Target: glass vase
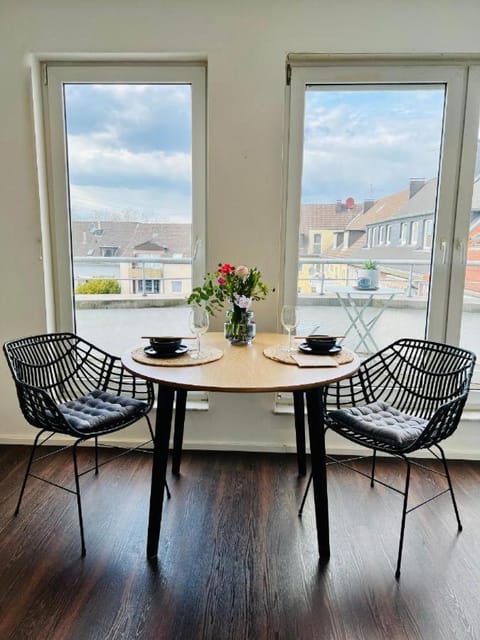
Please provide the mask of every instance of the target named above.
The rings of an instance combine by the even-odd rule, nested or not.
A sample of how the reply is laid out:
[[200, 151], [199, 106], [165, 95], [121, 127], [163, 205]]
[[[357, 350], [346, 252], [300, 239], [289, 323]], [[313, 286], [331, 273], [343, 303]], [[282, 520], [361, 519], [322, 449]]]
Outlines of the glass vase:
[[226, 311], [226, 321], [224, 324], [224, 335], [226, 340], [235, 345], [250, 345], [256, 334], [256, 326], [253, 312], [249, 310], [241, 308], [234, 304], [232, 308]]

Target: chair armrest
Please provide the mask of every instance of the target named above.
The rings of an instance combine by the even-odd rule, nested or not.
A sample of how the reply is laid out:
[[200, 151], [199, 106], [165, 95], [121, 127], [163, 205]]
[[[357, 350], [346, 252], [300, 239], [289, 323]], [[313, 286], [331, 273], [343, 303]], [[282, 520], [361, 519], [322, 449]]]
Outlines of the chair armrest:
[[445, 403], [438, 408], [430, 419], [427, 425], [417, 440], [408, 448], [407, 452], [416, 450], [422, 448], [427, 448], [449, 437], [457, 429], [469, 392], [465, 392], [456, 398]]
[[20, 407], [25, 418], [30, 424], [38, 428], [57, 431], [63, 433], [70, 433], [70, 428], [63, 415], [59, 410], [55, 401], [44, 389], [17, 380], [15, 381], [17, 394]]
[[145, 402], [149, 411], [153, 405], [154, 396], [152, 383], [130, 373], [122, 364], [120, 357], [112, 355], [101, 348], [80, 338], [77, 347], [85, 355], [81, 367], [84, 378], [89, 381], [88, 389], [84, 387], [83, 394], [93, 387], [110, 393], [114, 395], [130, 397]]
[[152, 383], [129, 372], [123, 365], [119, 357], [109, 355], [110, 361], [106, 377], [102, 384], [102, 390], [121, 396], [126, 396], [146, 402], [149, 409], [153, 406], [154, 396], [153, 387]]
[[365, 361], [354, 375], [349, 378], [339, 381], [325, 387], [324, 392], [324, 406], [326, 411], [354, 406], [367, 404], [376, 401], [374, 395], [368, 384], [368, 378], [366, 374]]

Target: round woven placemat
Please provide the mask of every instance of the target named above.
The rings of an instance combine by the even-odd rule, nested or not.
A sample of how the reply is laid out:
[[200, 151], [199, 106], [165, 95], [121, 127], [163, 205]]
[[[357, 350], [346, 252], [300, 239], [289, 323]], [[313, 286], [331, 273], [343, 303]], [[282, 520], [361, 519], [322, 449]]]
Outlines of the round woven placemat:
[[[267, 358], [290, 365], [297, 365], [297, 363], [291, 358], [289, 353], [285, 351], [285, 346], [271, 346], [264, 349], [263, 353]], [[354, 355], [350, 352], [348, 350], [342, 349], [342, 351], [336, 354], [331, 355], [327, 354], [318, 354], [321, 355], [328, 355], [336, 360], [339, 365], [348, 364], [354, 360]]]
[[131, 352], [132, 359], [139, 363], [156, 366], [176, 367], [183, 366], [192, 366], [201, 365], [215, 361], [219, 359], [223, 356], [223, 351], [214, 347], [207, 346], [202, 347], [202, 351], [206, 356], [198, 360], [191, 357], [189, 352], [187, 352], [178, 357], [170, 358], [153, 357], [145, 355], [143, 347], [136, 348]]

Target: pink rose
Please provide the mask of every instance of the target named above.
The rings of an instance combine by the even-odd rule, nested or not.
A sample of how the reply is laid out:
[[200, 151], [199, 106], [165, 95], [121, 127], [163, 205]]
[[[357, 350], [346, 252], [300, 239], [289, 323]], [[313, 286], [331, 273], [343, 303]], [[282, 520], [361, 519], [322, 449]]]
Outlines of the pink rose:
[[221, 276], [217, 278], [217, 280], [218, 284], [222, 286], [223, 285], [225, 284], [226, 280], [222, 277]]
[[240, 265], [236, 268], [235, 273], [238, 277], [243, 278], [247, 277], [249, 273], [249, 268], [245, 265]]

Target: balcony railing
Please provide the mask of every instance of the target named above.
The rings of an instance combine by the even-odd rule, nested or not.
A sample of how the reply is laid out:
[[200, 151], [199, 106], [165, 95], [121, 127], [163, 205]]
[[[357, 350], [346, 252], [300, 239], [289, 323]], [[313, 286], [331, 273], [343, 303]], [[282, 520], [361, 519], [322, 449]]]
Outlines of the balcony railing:
[[[73, 258], [74, 272], [74, 287], [88, 280], [103, 278], [115, 279], [120, 283], [123, 293], [132, 298], [143, 298], [147, 296], [166, 297], [174, 299], [186, 298], [191, 290], [191, 258], [180, 258], [123, 256], [121, 257], [77, 257]], [[299, 300], [307, 297], [328, 295], [330, 287], [355, 285], [357, 280], [357, 270], [361, 268], [365, 259], [300, 257], [298, 263], [298, 292]], [[382, 259], [379, 265], [381, 276], [380, 282], [381, 286], [400, 289], [405, 298], [419, 298], [424, 299], [428, 298], [430, 259], [407, 260], [395, 259]], [[466, 295], [478, 296], [480, 301], [480, 281], [468, 280], [465, 286]], [[329, 275], [327, 267], [345, 265], [345, 273], [341, 277]], [[181, 290], [173, 293], [169, 284], [174, 281], [181, 282]], [[469, 260], [466, 267], [480, 267], [480, 261]], [[314, 273], [305, 274], [305, 267], [309, 267]], [[189, 265], [189, 274], [185, 275], [185, 265]], [[153, 280], [158, 281], [158, 285], [148, 285]], [[121, 294], [108, 294], [109, 299]], [[88, 295], [76, 296], [84, 300]], [[168, 276], [164, 273], [168, 266]], [[179, 273], [174, 273], [177, 266]], [[123, 270], [129, 273], [122, 273], [122, 264]]]
[[[132, 256], [110, 257], [82, 257], [73, 257], [74, 289], [80, 284], [90, 280], [99, 279], [113, 279], [121, 285], [122, 294], [108, 294], [109, 298], [116, 295], [126, 295], [130, 297], [145, 297], [149, 295], [158, 295], [178, 298], [188, 296], [191, 290], [191, 258], [144, 257]], [[181, 282], [180, 291], [174, 293], [168, 283]], [[185, 275], [185, 268], [181, 265], [188, 265], [189, 274]], [[78, 294], [80, 299], [91, 294]], [[172, 272], [167, 275], [165, 273], [166, 266]], [[177, 266], [178, 272], [174, 273]]]
[[[307, 296], [306, 289], [311, 288], [310, 294], [326, 295], [329, 286], [351, 286], [357, 283], [357, 271], [362, 268], [366, 259], [342, 258], [324, 258], [300, 257], [298, 263], [298, 292], [299, 298]], [[385, 287], [402, 289], [403, 295], [409, 298], [416, 297], [427, 298], [429, 286], [431, 261], [426, 259], [409, 260], [399, 259], [383, 259], [378, 263], [380, 274], [379, 284]], [[465, 293], [480, 296], [480, 281], [470, 281], [465, 282]], [[326, 268], [331, 265], [346, 265], [345, 274], [341, 277], [329, 276]], [[309, 266], [314, 269], [314, 274], [302, 275], [305, 266]], [[467, 267], [480, 267], [480, 261], [467, 261]]]

